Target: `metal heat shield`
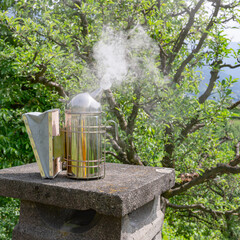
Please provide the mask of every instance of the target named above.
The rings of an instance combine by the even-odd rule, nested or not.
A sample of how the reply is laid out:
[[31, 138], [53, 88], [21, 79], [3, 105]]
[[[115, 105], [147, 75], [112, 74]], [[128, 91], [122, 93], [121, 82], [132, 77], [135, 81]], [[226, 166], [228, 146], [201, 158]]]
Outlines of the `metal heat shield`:
[[[32, 147], [35, 156], [40, 172], [42, 178], [54, 178], [62, 169], [61, 158], [64, 154], [64, 139], [63, 141], [64, 135], [60, 136], [59, 123], [59, 109], [54, 109], [42, 113], [36, 112], [32, 112], [24, 114], [23, 118]], [[58, 149], [63, 149], [60, 151], [56, 150]]]

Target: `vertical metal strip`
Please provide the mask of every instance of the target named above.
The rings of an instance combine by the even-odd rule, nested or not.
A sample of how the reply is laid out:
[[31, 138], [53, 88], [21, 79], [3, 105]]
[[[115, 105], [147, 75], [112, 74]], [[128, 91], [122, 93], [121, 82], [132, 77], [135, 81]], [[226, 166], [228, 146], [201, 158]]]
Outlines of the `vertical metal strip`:
[[103, 172], [104, 170], [103, 176], [105, 179], [105, 169], [106, 165], [105, 167], [106, 163], [105, 165], [106, 159], [106, 126], [104, 129], [104, 163]]
[[48, 115], [48, 127], [49, 135], [48, 133], [49, 137], [49, 177], [53, 177], [53, 145], [52, 130], [52, 112], [49, 112]]
[[75, 118], [76, 126], [75, 124], [76, 130], [75, 128], [76, 133], [77, 149], [77, 156], [75, 160], [77, 160], [76, 165], [76, 177], [79, 178], [77, 177], [81, 176], [82, 167], [80, 170], [79, 165], [79, 160], [81, 160], [81, 154], [80, 156], [81, 148], [80, 132], [78, 131], [80, 131], [79, 126], [80, 120], [76, 115]]
[[43, 170], [41, 163], [36, 147], [35, 143], [32, 136], [32, 133], [29, 126], [27, 118], [24, 114], [22, 117], [26, 127], [27, 131], [30, 141], [34, 154], [36, 161], [38, 165], [40, 171], [41, 177], [44, 177], [42, 178], [46, 177]]

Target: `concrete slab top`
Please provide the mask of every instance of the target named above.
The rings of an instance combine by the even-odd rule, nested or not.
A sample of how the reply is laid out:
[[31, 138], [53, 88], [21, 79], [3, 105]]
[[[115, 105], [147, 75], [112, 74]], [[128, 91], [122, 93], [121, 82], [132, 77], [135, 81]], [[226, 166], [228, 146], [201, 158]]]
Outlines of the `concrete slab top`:
[[78, 180], [66, 178], [66, 171], [61, 172], [55, 179], [42, 179], [39, 172], [37, 164], [35, 163], [0, 170], [0, 195], [8, 197], [18, 198], [22, 200], [26, 200], [65, 208], [82, 210], [93, 209], [101, 214], [110, 215], [117, 217], [121, 217], [144, 205], [152, 200], [157, 196], [170, 189], [174, 184], [175, 175], [173, 169], [148, 167], [120, 164], [106, 163], [106, 175], [104, 179], [94, 180]]

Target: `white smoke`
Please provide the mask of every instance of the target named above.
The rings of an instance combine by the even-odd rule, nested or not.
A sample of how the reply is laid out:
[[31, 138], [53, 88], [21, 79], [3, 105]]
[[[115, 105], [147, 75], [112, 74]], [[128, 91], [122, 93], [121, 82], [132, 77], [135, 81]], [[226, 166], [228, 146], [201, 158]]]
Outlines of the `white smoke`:
[[101, 36], [100, 40], [94, 45], [93, 52], [93, 56], [96, 62], [96, 73], [99, 80], [100, 78], [100, 87], [106, 90], [110, 88], [114, 84], [121, 84], [121, 82], [127, 79], [135, 80], [139, 80], [140, 78], [153, 77], [158, 78], [159, 72], [156, 66], [155, 61], [156, 56], [159, 52], [159, 48], [156, 43], [152, 40], [141, 26], [137, 26], [130, 31], [126, 32], [121, 31], [117, 31], [110, 27], [104, 27]]
[[127, 53], [126, 52], [126, 37], [123, 33], [114, 31], [111, 27], [105, 27], [103, 30], [100, 41], [97, 42], [94, 47], [93, 52], [94, 59], [96, 60], [97, 66], [96, 65], [97, 71], [97, 75], [100, 80], [100, 86], [104, 89], [109, 89], [114, 82], [121, 83], [126, 76], [128, 70], [128, 66], [126, 58]]

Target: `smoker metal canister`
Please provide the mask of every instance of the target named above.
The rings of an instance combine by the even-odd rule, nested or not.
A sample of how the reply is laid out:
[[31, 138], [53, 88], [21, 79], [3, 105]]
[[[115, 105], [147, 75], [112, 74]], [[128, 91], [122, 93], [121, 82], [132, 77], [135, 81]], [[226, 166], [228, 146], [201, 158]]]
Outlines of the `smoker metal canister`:
[[[66, 142], [67, 172], [67, 176], [71, 178], [81, 179], [85, 179], [98, 178], [104, 177], [105, 173], [105, 146], [104, 142], [105, 134], [105, 128], [102, 124], [101, 113], [101, 104], [94, 99], [92, 97], [89, 93], [83, 93], [79, 94], [72, 99], [68, 105], [69, 110], [66, 110], [65, 116]], [[102, 153], [104, 149], [104, 157]]]

